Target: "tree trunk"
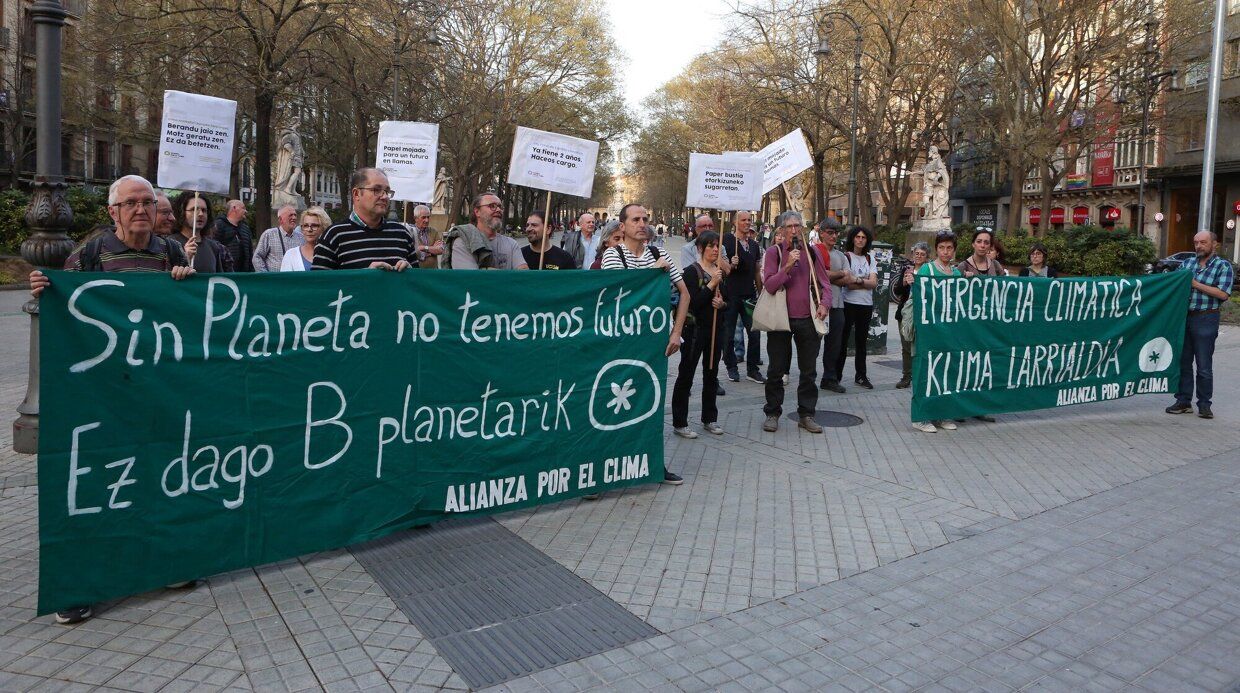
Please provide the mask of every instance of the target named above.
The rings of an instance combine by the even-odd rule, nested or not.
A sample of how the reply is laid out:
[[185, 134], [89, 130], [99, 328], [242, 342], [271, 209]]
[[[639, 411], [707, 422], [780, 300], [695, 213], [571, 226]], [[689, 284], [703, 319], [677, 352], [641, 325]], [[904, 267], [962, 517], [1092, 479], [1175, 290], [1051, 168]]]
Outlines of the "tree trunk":
[[1045, 237], [1050, 227], [1051, 201], [1052, 193], [1055, 182], [1051, 175], [1050, 168], [1050, 163], [1044, 161], [1041, 165], [1040, 176], [1042, 183], [1042, 191], [1041, 202], [1042, 212], [1039, 225], [1034, 235], [1038, 237]]
[[826, 216], [826, 212], [829, 208], [829, 199], [826, 194], [827, 193], [825, 179], [825, 152], [816, 152], [813, 158], [813, 169], [815, 193], [814, 198], [815, 205], [813, 219], [820, 219]]
[[[1007, 226], [1007, 231], [1011, 232], [1021, 228], [1021, 213], [1023, 204], [1023, 160], [1019, 154], [1014, 153], [1009, 156], [1009, 177], [1013, 179]], [[1022, 182], [1016, 182], [1019, 174]]]
[[256, 233], [271, 227], [272, 187], [271, 156], [271, 128], [274, 109], [274, 94], [260, 88], [255, 95], [255, 120], [256, 130], [255, 153], [255, 186], [256, 190], [255, 209]]

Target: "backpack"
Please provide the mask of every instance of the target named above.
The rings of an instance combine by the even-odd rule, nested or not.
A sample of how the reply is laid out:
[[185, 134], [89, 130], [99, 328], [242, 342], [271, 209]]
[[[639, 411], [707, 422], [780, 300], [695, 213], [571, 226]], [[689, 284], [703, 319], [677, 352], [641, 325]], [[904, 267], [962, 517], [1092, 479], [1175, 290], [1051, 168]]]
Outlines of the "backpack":
[[[670, 304], [674, 313], [676, 308], [678, 308], [680, 300], [680, 292], [673, 286], [670, 293]], [[656, 262], [661, 258], [661, 252], [656, 246], [648, 244], [647, 246], [650, 250]], [[617, 252], [620, 260], [625, 269], [629, 268], [625, 254], [624, 249], [618, 249]]]

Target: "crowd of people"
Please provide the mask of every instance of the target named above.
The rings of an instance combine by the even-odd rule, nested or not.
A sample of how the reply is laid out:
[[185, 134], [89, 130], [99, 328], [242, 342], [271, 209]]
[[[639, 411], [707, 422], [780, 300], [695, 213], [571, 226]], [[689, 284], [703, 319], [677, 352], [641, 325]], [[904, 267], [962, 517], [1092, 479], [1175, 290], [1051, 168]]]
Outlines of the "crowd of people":
[[[749, 212], [737, 212], [732, 229], [721, 236], [708, 214], [696, 218], [678, 262], [658, 246], [648, 210], [638, 203], [627, 204], [599, 230], [593, 214], [582, 214], [554, 246], [541, 212], [527, 215], [525, 248], [502, 232], [502, 203], [497, 195], [488, 192], [473, 198], [470, 219], [442, 234], [430, 228], [430, 208], [416, 206], [412, 225], [387, 218], [393, 192], [383, 171], [364, 167], [350, 179], [351, 214], [336, 224], [321, 207], [277, 209], [277, 226], [263, 231], [255, 245], [244, 222], [245, 206], [234, 200], [214, 223], [208, 199], [183, 193], [172, 202], [140, 176], [122, 176], [108, 190], [108, 209], [113, 225], [95, 230], [65, 261], [67, 271], [164, 272], [181, 281], [197, 273], [370, 269], [400, 272], [415, 268], [499, 270], [628, 269], [655, 268], [667, 272], [673, 319], [665, 354], [681, 353], [671, 397], [674, 434], [690, 440], [699, 436], [688, 424], [692, 386], [701, 371], [701, 428], [711, 435], [724, 435], [717, 406], [720, 359], [731, 382], [739, 381], [742, 361], [749, 380], [765, 387], [763, 432], [778, 431], [794, 349], [799, 370], [796, 393], [797, 427], [814, 435], [824, 431], [815, 419], [819, 390], [841, 393], [847, 338], [854, 340], [854, 384], [871, 390], [865, 355], [878, 269], [872, 250], [874, 236], [866, 227], [851, 227], [840, 245], [841, 225], [829, 217], [807, 229], [801, 213], [783, 212], [768, 239], [758, 239]], [[1189, 413], [1195, 385], [1199, 416], [1211, 419], [1212, 361], [1221, 305], [1232, 288], [1232, 265], [1217, 255], [1218, 237], [1205, 231], [1194, 238], [1196, 254], [1182, 269], [1194, 272], [1181, 367], [1180, 388], [1168, 413]], [[890, 289], [900, 329], [903, 371], [896, 388], [910, 387], [917, 336], [908, 302], [917, 276], [997, 276], [1005, 274], [992, 230], [981, 228], [971, 237], [972, 254], [955, 263], [957, 238], [950, 230], [910, 249], [908, 264], [891, 278]], [[789, 329], [767, 331], [768, 372], [763, 375], [759, 333], [754, 330], [753, 313], [764, 304], [785, 319]], [[1021, 276], [1056, 277], [1045, 247], [1034, 244]], [[76, 623], [92, 616], [90, 605], [57, 613], [59, 623]], [[956, 421], [926, 421], [913, 424], [920, 431], [955, 430]], [[31, 293], [37, 297], [51, 282], [37, 269], [30, 274]], [[663, 483], [679, 486], [684, 479], [666, 469]]]

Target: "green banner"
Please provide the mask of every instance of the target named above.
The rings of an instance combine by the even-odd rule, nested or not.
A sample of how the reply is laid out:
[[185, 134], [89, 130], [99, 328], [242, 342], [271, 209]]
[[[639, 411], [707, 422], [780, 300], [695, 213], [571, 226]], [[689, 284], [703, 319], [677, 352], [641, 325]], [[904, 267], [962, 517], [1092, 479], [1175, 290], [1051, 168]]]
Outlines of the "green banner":
[[1038, 409], [1108, 400], [1148, 393], [1174, 393], [1178, 385], [1180, 353], [1183, 343], [1191, 274], [1175, 272], [1134, 277], [1104, 277], [1063, 279], [917, 276], [909, 306], [913, 306], [916, 324], [912, 420], [916, 422]]
[[670, 314], [666, 273], [655, 270], [620, 272], [380, 272], [368, 271], [198, 276], [178, 282], [165, 275], [53, 273], [41, 303], [41, 428], [39, 464], [40, 614], [370, 539], [455, 514], [500, 512], [663, 479], [663, 402]]

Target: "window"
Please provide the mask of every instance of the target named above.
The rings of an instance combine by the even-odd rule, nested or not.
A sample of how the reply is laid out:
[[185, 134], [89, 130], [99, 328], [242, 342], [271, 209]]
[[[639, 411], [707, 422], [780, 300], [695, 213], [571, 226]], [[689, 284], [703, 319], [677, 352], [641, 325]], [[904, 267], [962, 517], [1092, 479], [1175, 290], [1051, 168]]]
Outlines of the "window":
[[241, 187], [246, 188], [251, 188], [251, 180], [252, 174], [251, 163], [248, 159], [243, 161], [242, 170], [242, 182]]
[[1203, 120], [1195, 120], [1185, 123], [1182, 137], [1180, 151], [1189, 151], [1202, 150], [1204, 147], [1204, 136], [1205, 124]]
[[121, 144], [121, 158], [120, 163], [122, 174], [136, 174], [137, 170], [133, 162], [133, 146], [130, 144]]
[[1240, 39], [1232, 39], [1227, 42], [1224, 51], [1224, 57], [1223, 76], [1228, 77], [1235, 76], [1240, 73]]
[[1208, 60], [1204, 58], [1200, 58], [1189, 62], [1185, 67], [1183, 74], [1183, 87], [1187, 89], [1197, 88], [1205, 85], [1209, 77], [1209, 65]]
[[[1140, 158], [1142, 149], [1138, 129], [1127, 129], [1119, 132], [1116, 139], [1115, 164], [1115, 169], [1128, 168], [1137, 168], [1140, 164]], [[1156, 138], [1152, 132], [1145, 143], [1146, 166], [1155, 166], [1154, 156], [1155, 152]]]

